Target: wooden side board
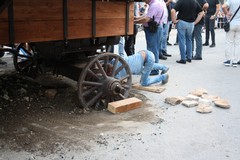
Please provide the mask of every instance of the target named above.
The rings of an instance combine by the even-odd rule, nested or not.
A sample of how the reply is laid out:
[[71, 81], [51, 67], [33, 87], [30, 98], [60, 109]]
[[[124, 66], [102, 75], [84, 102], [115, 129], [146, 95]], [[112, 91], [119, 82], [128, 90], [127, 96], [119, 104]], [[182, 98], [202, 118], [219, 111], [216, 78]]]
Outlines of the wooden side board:
[[[63, 21], [63, 0], [13, 0], [14, 20], [14, 37], [16, 43], [29, 42], [36, 42], [58, 40], [64, 40]], [[117, 36], [121, 35], [125, 35], [126, 31], [126, 1], [96, 1], [96, 33], [95, 37]], [[67, 23], [68, 33], [68, 39], [74, 39], [89, 38], [93, 37], [92, 30], [92, 0], [67, 0], [67, 11], [68, 19]], [[0, 15], [0, 44], [5, 44], [9, 42], [8, 12], [6, 8]], [[129, 13], [129, 23], [128, 34], [132, 34], [133, 32], [134, 6], [133, 2], [130, 2]]]

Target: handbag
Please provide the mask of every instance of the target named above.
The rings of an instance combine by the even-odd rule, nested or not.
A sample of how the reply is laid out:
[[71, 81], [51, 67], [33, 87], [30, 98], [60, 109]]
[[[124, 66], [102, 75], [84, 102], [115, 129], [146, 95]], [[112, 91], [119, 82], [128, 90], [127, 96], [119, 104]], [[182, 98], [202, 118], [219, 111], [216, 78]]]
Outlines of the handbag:
[[[158, 29], [159, 24], [155, 21], [155, 17], [153, 15], [153, 17], [148, 23], [148, 27], [150, 32], [152, 33], [156, 33]], [[160, 20], [161, 20], [164, 14], [164, 12], [163, 12], [160, 18]]]
[[225, 16], [226, 19], [223, 27], [225, 32], [229, 32], [230, 28], [230, 23], [235, 16], [238, 11], [239, 11], [240, 6], [240, 4], [238, 8], [232, 17], [231, 18], [229, 22]]
[[153, 33], [156, 33], [158, 28], [158, 24], [159, 25], [154, 19], [154, 15], [153, 17], [148, 23], [149, 31]]

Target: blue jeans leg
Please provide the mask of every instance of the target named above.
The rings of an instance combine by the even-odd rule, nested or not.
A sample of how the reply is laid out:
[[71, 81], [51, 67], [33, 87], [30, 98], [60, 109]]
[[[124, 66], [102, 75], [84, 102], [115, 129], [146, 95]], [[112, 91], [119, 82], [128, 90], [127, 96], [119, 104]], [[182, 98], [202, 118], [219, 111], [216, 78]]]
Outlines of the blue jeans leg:
[[186, 55], [187, 53], [187, 58], [190, 59], [191, 59], [192, 55], [192, 34], [194, 27], [194, 23], [191, 23], [180, 20], [177, 24], [178, 37], [179, 43], [179, 47], [180, 51], [181, 59], [182, 60], [186, 61]]
[[168, 33], [169, 27], [168, 29], [168, 24], [164, 24], [163, 26], [162, 35], [161, 45], [160, 52], [163, 53], [167, 53], [167, 43]]
[[151, 76], [149, 76], [151, 72], [153, 69], [154, 68], [158, 70], [159, 72], [159, 69], [163, 69], [162, 70], [166, 69], [165, 66], [161, 65], [157, 63], [154, 63], [154, 56], [152, 52], [151, 51], [147, 51], [147, 55], [145, 65], [144, 63], [144, 67], [142, 71], [141, 80], [140, 82], [142, 86], [148, 86], [155, 83], [160, 82], [166, 78], [166, 75], [161, 75], [149, 77]]
[[[202, 30], [202, 26], [204, 25], [198, 24], [194, 26], [194, 29], [193, 36], [196, 42], [196, 52], [195, 57], [198, 58], [202, 58], [202, 32], [201, 34]], [[191, 46], [194, 47], [194, 46], [195, 45]]]

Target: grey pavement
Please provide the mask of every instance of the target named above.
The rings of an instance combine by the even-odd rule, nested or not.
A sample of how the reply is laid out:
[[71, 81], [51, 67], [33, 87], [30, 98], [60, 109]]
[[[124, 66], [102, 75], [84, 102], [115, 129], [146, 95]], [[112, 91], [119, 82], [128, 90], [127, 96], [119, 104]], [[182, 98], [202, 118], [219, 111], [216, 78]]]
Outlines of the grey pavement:
[[[176, 160], [180, 159], [189, 160], [223, 160], [227, 159], [236, 160], [240, 160], [240, 77], [240, 65], [236, 68], [223, 66], [225, 45], [225, 32], [221, 29], [216, 29], [216, 48], [203, 47], [203, 61], [194, 61], [185, 65], [176, 63], [180, 58], [178, 46], [168, 46], [168, 53], [173, 55], [165, 61], [161, 59], [160, 63], [170, 66], [169, 74], [170, 76], [168, 84], [165, 85], [166, 89], [161, 95], [152, 94], [150, 98], [154, 101], [162, 100], [166, 97], [171, 96], [185, 96], [191, 91], [198, 88], [203, 88], [207, 90], [209, 94], [216, 95], [224, 99], [228, 100], [231, 105], [231, 109], [223, 109], [214, 107], [212, 113], [206, 114], [197, 113], [195, 108], [186, 108], [180, 105], [172, 107], [169, 107], [164, 116], [165, 122], [161, 129], [163, 131], [162, 140], [157, 150], [158, 154], [163, 156], [159, 159], [170, 160]], [[144, 32], [139, 32], [136, 48], [139, 49], [143, 49], [145, 44], [144, 37]], [[170, 43], [175, 43], [176, 35], [176, 31], [174, 28], [170, 35]], [[203, 43], [205, 39], [205, 34], [203, 34]]]
[[[65, 145], [65, 149], [60, 150], [56, 153], [43, 157], [37, 153], [16, 152], [7, 150], [2, 152], [0, 159], [40, 159], [52, 159], [56, 160], [60, 159], [115, 160], [240, 160], [240, 67], [235, 68], [231, 67], [225, 67], [223, 64], [224, 59], [225, 35], [224, 30], [216, 29], [216, 48], [203, 47], [203, 61], [193, 61], [184, 65], [175, 62], [180, 58], [178, 46], [168, 46], [168, 53], [173, 55], [168, 60], [159, 62], [170, 67], [169, 74], [170, 76], [169, 81], [165, 86], [166, 90], [160, 94], [143, 91], [138, 92], [144, 95], [148, 98], [147, 105], [135, 110], [115, 115], [105, 112], [92, 113], [87, 115], [82, 115], [78, 117], [78, 122], [83, 121], [84, 124], [80, 126], [79, 130], [83, 130], [86, 135], [74, 135], [69, 134], [66, 138], [76, 141], [75, 149], [70, 149]], [[195, 107], [191, 108], [187, 108], [181, 105], [173, 106], [164, 103], [165, 98], [171, 96], [185, 96], [191, 91], [198, 88], [203, 88], [207, 90], [209, 94], [218, 96], [229, 101], [231, 105], [231, 109], [225, 109], [214, 107], [212, 113], [206, 114], [201, 114], [197, 112]], [[137, 34], [136, 50], [146, 49], [144, 31]], [[170, 42], [174, 44], [176, 36], [176, 30], [172, 30], [170, 37]], [[139, 81], [139, 76], [133, 76], [133, 82]], [[84, 130], [84, 126], [85, 122], [88, 129]]]

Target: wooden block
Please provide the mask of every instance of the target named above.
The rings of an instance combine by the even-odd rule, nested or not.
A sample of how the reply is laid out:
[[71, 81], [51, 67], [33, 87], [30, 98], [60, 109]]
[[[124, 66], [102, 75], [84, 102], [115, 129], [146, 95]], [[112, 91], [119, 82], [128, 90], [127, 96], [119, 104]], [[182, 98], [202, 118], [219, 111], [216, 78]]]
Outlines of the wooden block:
[[157, 93], [161, 93], [166, 89], [164, 87], [155, 85], [149, 86], [142, 86], [139, 84], [134, 84], [133, 87], [135, 89], [147, 91]]
[[130, 110], [131, 110], [141, 107], [142, 103], [143, 102], [139, 99], [134, 97], [130, 98], [128, 98], [126, 99], [113, 102], [109, 103], [108, 106], [108, 110], [113, 113], [117, 113], [126, 112]]

